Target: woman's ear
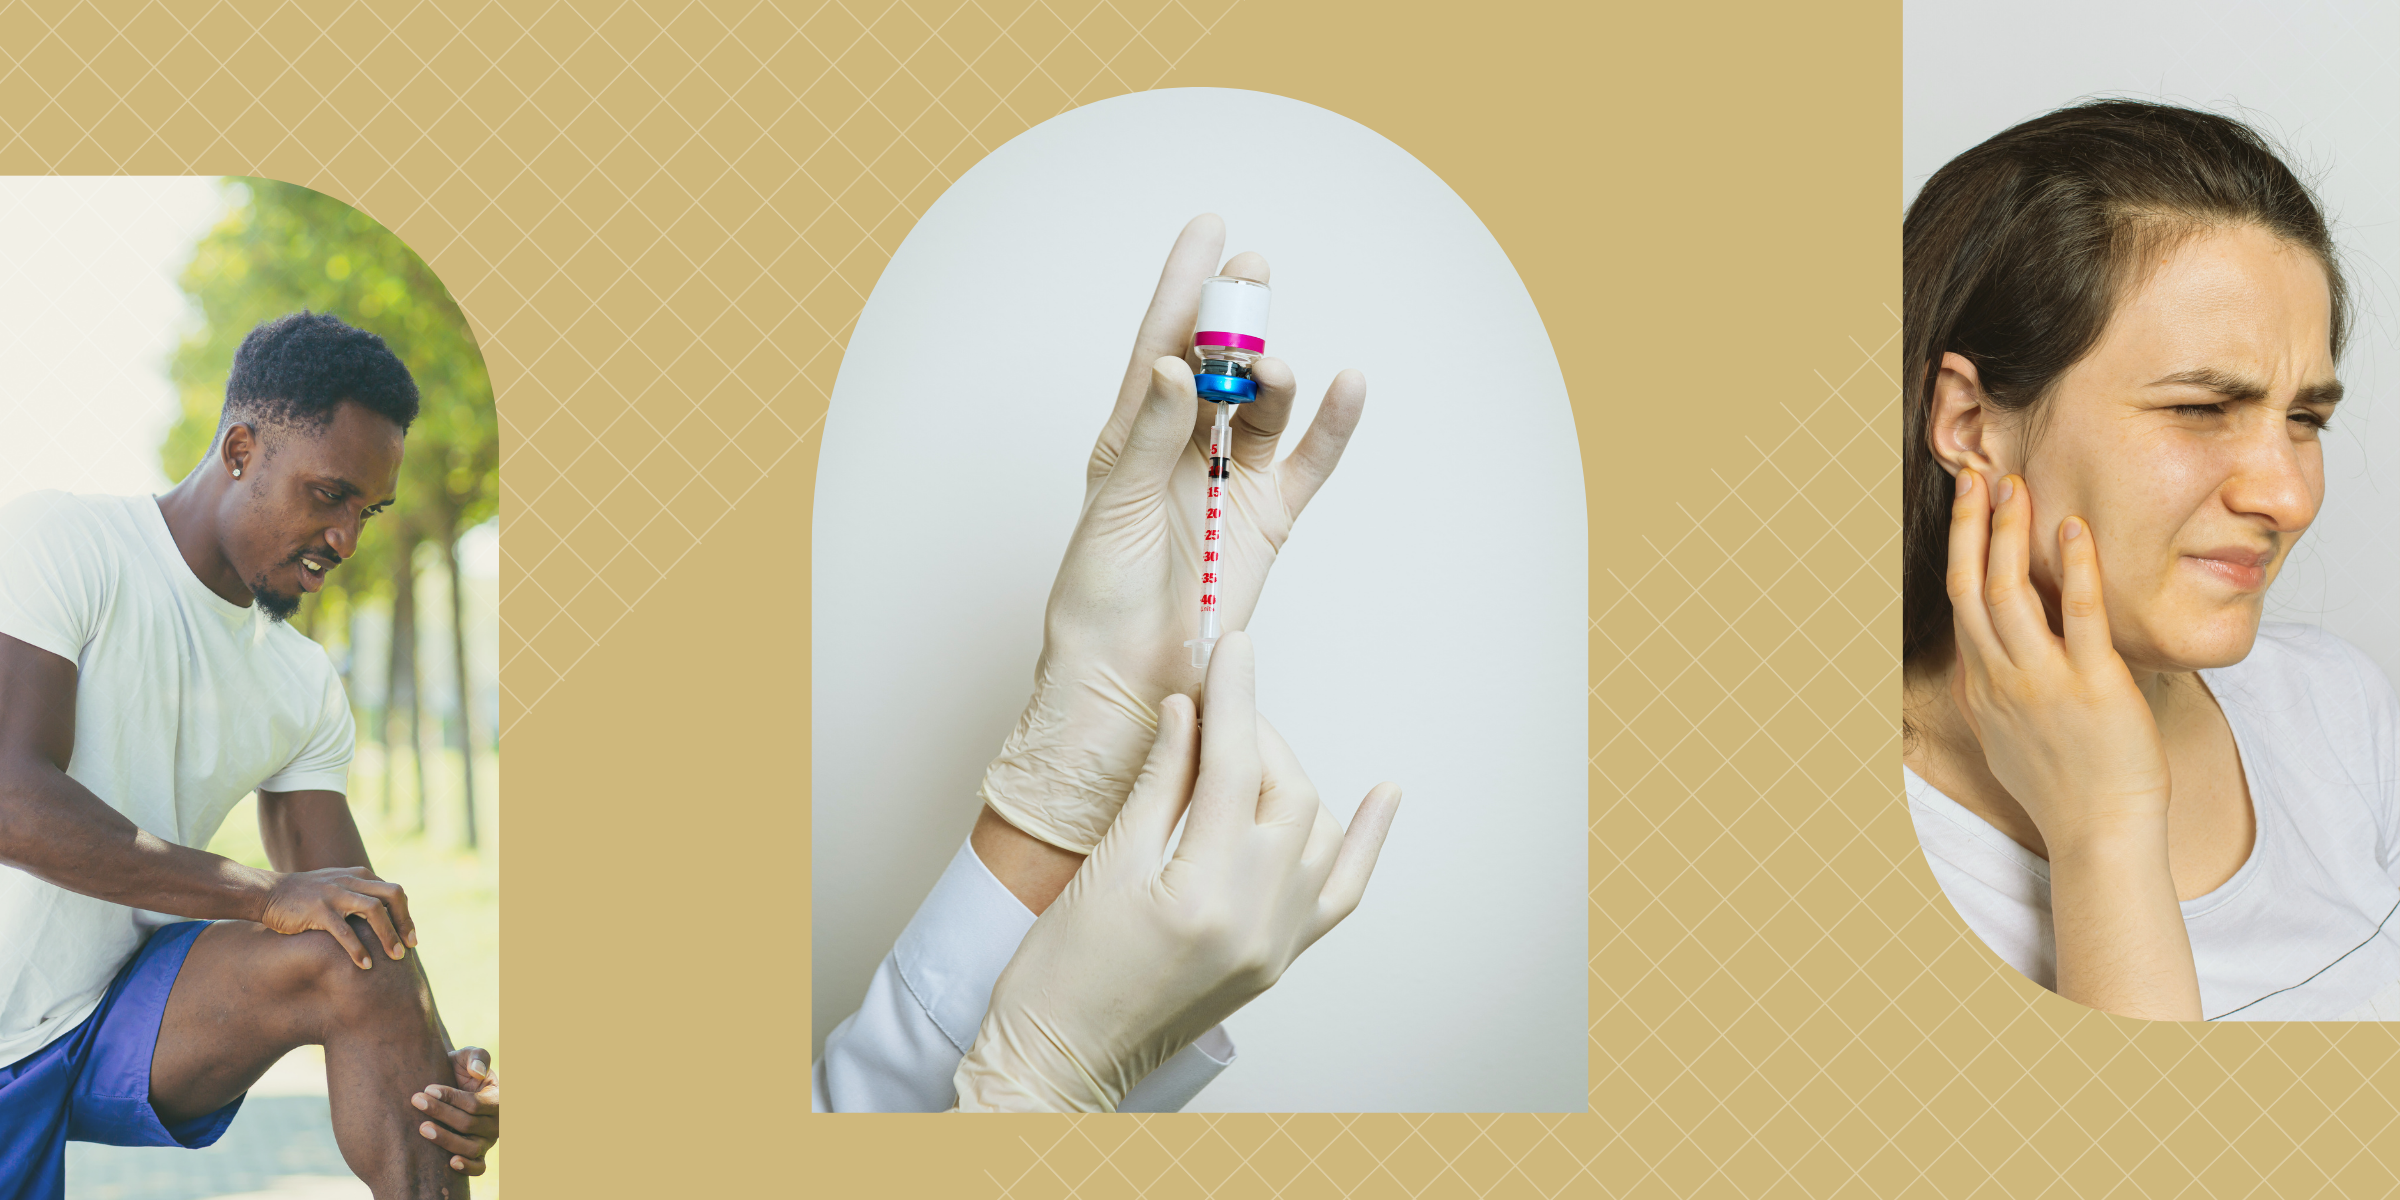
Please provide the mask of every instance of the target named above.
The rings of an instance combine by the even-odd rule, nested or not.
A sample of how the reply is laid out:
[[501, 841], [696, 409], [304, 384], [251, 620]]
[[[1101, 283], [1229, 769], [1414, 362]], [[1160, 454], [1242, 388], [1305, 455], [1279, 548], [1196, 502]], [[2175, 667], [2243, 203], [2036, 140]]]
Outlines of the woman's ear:
[[1927, 437], [1932, 456], [1954, 477], [1963, 469], [1972, 468], [1990, 480], [2004, 473], [1996, 460], [2004, 457], [2004, 439], [1997, 426], [2000, 413], [1991, 404], [1982, 387], [1975, 365], [1960, 354], [1944, 352], [1932, 390]]

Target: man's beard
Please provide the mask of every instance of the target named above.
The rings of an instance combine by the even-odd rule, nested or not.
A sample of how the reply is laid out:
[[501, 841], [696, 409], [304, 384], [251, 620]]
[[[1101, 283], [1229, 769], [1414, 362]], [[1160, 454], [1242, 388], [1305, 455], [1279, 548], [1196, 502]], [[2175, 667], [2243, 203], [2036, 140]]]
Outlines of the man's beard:
[[283, 622], [295, 615], [301, 603], [301, 597], [277, 590], [266, 582], [263, 576], [248, 581], [255, 606], [273, 622]]

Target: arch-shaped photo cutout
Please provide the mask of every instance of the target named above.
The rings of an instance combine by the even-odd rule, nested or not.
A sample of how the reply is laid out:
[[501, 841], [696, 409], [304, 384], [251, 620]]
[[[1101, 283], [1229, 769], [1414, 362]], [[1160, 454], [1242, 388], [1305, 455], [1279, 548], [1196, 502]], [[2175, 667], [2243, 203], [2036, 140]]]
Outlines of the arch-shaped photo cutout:
[[[356, 736], [345, 796], [375, 873], [406, 888], [425, 971], [453, 1041], [498, 1051], [499, 677], [498, 431], [493, 392], [473, 328], [430, 266], [387, 227], [345, 202], [303, 186], [255, 177], [0, 177], [0, 438], [17, 450], [0, 477], [0, 508], [47, 493], [130, 499], [166, 494], [196, 471], [210, 470], [235, 351], [259, 324], [306, 310], [376, 335], [405, 367], [418, 393], [390, 509], [364, 522], [349, 554], [296, 602], [283, 623], [320, 644], [346, 692]], [[209, 1176], [235, 1191], [269, 1191], [351, 1174], [333, 1138], [324, 1053], [303, 1046], [269, 1069], [207, 1156]], [[101, 796], [150, 833], [260, 868], [276, 868], [250, 794]], [[90, 1194], [142, 1194], [164, 1172], [192, 1171], [161, 1150], [72, 1142], [67, 1150], [67, 1177]], [[184, 704], [252, 702], [216, 693], [190, 664], [169, 664], [146, 704], [181, 686]], [[0, 992], [17, 992], [15, 972], [47, 969], [30, 934], [0, 956]], [[185, 920], [177, 913], [151, 913], [144, 925]], [[498, 1180], [496, 1150], [479, 1183]]]
[[877, 964], [973, 825], [983, 772], [1027, 702], [1049, 589], [1082, 501], [1085, 465], [1122, 380], [1133, 335], [1179, 228], [1205, 211], [1223, 217], [1228, 255], [1256, 250], [1272, 265], [1271, 353], [1291, 364], [1299, 393], [1281, 451], [1288, 454], [1338, 370], [1365, 372], [1365, 414], [1339, 468], [1300, 518], [1249, 625], [1258, 650], [1260, 702], [1339, 817], [1381, 778], [1399, 781], [1407, 795], [1362, 907], [1227, 1024], [1241, 1057], [1188, 1107], [1224, 1111], [1583, 1111], [1587, 1106], [1587, 533], [1581, 464], [1564, 382], [1540, 317], [1506, 253], [1457, 194], [1402, 148], [1338, 114], [1272, 94], [1180, 88], [1127, 95], [1066, 112], [1007, 143], [962, 176], [912, 229], [879, 280], [850, 339], [823, 430], [814, 508], [811, 774], [813, 1052], [860, 1000]]

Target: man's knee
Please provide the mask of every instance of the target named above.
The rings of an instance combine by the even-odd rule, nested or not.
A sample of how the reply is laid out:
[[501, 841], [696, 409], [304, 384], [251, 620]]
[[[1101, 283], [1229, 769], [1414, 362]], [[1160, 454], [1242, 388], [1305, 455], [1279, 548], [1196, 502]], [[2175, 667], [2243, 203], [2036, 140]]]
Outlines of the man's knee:
[[332, 934], [316, 929], [288, 936], [282, 972], [289, 986], [312, 993], [337, 1012], [355, 1016], [383, 1012], [429, 1012], [431, 999], [413, 949], [401, 961], [385, 955], [376, 936], [363, 920], [353, 917], [349, 922], [371, 965], [362, 969]]

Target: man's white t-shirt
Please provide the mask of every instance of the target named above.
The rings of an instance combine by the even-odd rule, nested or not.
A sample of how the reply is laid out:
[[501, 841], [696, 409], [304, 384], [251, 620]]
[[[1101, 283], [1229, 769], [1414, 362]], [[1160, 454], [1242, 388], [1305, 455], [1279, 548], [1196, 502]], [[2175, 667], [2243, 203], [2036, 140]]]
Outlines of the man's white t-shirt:
[[[2193, 951], [2205, 1018], [2247, 1020], [2400, 1020], [2400, 702], [2375, 663], [2339, 638], [2311, 626], [2267, 625], [2249, 656], [2238, 665], [2199, 672], [2230, 725], [2255, 811], [2257, 832], [2250, 858], [2223, 886], [2181, 905]], [[2047, 863], [1903, 767], [1906, 792], [1918, 837], [1938, 883], [1970, 928], [2004, 960], [2042, 986], [2056, 990], [2056, 961]]]
[[[231, 808], [251, 790], [345, 792], [355, 730], [340, 679], [322, 648], [296, 630], [210, 592], [184, 562], [154, 497], [77, 496], [53, 491], [32, 493], [0, 506], [0, 632], [76, 664], [75, 739], [67, 774], [147, 832], [184, 846], [205, 847]], [[70, 1031], [94, 1010], [111, 980], [153, 928], [180, 918], [140, 911], [59, 888], [13, 867], [0, 866], [0, 1065], [14, 1062]]]

